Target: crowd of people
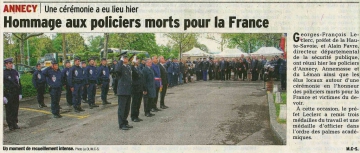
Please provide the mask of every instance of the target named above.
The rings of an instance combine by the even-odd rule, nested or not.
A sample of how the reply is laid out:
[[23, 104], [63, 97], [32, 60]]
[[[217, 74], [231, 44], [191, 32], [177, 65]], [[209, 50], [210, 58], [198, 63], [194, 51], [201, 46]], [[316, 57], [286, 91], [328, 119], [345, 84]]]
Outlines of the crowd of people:
[[[97, 67], [94, 58], [88, 59], [88, 65], [79, 58], [75, 58], [73, 67], [70, 65], [70, 61], [65, 61], [65, 68], [60, 72], [57, 61], [52, 61], [52, 65], [44, 70], [41, 70], [41, 64], [36, 65], [37, 70], [33, 75], [33, 84], [37, 91], [38, 108], [48, 107], [44, 102], [44, 95], [46, 86], [49, 86], [49, 90], [51, 99], [51, 111], [54, 118], [61, 118], [59, 103], [63, 87], [65, 88], [67, 105], [73, 108], [75, 112], [79, 113], [85, 111], [81, 106], [81, 101], [88, 104], [90, 109], [98, 107], [95, 103], [95, 96], [97, 87], [101, 88], [101, 99], [103, 105], [112, 104], [107, 99], [110, 83], [110, 79], [114, 94], [118, 96], [118, 117], [119, 129], [126, 130], [133, 127], [129, 123], [127, 119], [129, 115], [133, 122], [139, 122], [143, 120], [139, 118], [141, 101], [143, 100], [145, 117], [150, 117], [154, 116], [153, 112], [162, 111], [160, 110], [170, 108], [165, 105], [165, 96], [168, 88], [187, 83], [201, 80], [205, 81], [210, 80], [242, 80], [255, 81], [264, 79], [264, 64], [270, 64], [275, 66], [274, 79], [281, 79], [281, 88], [286, 91], [286, 58], [276, 56], [268, 62], [264, 56], [256, 57], [256, 56], [244, 58], [243, 54], [240, 58], [220, 58], [216, 59], [210, 58], [199, 58], [194, 61], [190, 61], [190, 59], [178, 61], [176, 58], [166, 60], [163, 56], [140, 59], [133, 57], [131, 63], [125, 52], [118, 61], [114, 60], [112, 65], [108, 66], [106, 58], [101, 59], [101, 65]], [[22, 89], [19, 75], [17, 71], [12, 68], [12, 58], [4, 60], [6, 68], [4, 71], [4, 102], [6, 110], [6, 120], [11, 131], [20, 128], [17, 124], [18, 118], [19, 101], [22, 97], [21, 91]], [[158, 105], [158, 99], [160, 99], [160, 104]]]

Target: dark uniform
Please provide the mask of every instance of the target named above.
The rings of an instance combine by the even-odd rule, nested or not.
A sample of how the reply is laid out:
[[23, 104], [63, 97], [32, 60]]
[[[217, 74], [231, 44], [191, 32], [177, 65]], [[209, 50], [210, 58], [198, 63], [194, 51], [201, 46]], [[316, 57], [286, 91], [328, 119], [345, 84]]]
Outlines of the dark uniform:
[[209, 68], [209, 63], [210, 62], [206, 61], [205, 57], [204, 60], [202, 63], [202, 68], [201, 66], [202, 72], [203, 81], [207, 81], [207, 76]]
[[115, 65], [116, 60], [114, 60], [113, 65], [111, 67], [110, 73], [112, 77], [113, 81], [112, 82], [112, 86], [114, 93], [115, 96], [117, 93], [117, 88], [118, 82], [117, 73], [115, 73], [115, 71], [116, 63]]
[[[72, 106], [73, 105], [72, 98], [72, 94], [71, 90], [70, 85], [68, 82], [69, 70], [71, 69], [66, 67], [62, 70], [61, 74], [62, 73], [63, 80], [62, 78], [63, 81], [64, 79], [64, 83], [66, 86], [66, 98], [67, 104], [68, 106]], [[64, 62], [67, 63], [69, 63], [69, 61]]]
[[151, 66], [150, 68], [146, 66], [143, 68], [144, 82], [145, 80], [144, 87], [143, 91], [148, 93], [143, 97], [144, 99], [144, 108], [145, 116], [150, 117], [154, 115], [150, 113], [151, 108], [152, 100], [155, 99], [156, 95], [155, 83], [154, 76], [155, 78], [154, 73], [151, 69]]
[[[74, 65], [74, 66], [71, 67], [69, 71], [68, 83], [70, 87], [74, 89], [72, 93], [72, 99], [73, 105], [75, 112], [85, 111], [81, 108], [81, 96], [83, 85], [86, 80], [84, 75], [83, 74], [83, 69], [79, 66]], [[77, 58], [73, 59], [75, 60], [75, 61], [80, 59]]]
[[[85, 81], [84, 83], [82, 93], [82, 99], [83, 103], [88, 103], [87, 98], [87, 92], [88, 94], [87, 89]], [[85, 74], [85, 68], [87, 67], [82, 67], [83, 71], [84, 76]], [[86, 64], [86, 63], [84, 60], [82, 63], [81, 61], [81, 65]]]
[[220, 75], [220, 79], [223, 81], [225, 81], [225, 72], [227, 67], [226, 62], [225, 60], [219, 62]]
[[[109, 67], [101, 65], [98, 68], [97, 73], [98, 71], [98, 84], [101, 84], [101, 94], [102, 104], [111, 104], [111, 103], [107, 101], [107, 96], [109, 88], [109, 80], [110, 82], [109, 75], [110, 75], [109, 72]], [[107, 59], [103, 58], [102, 61]]]
[[[53, 69], [49, 69], [45, 75], [47, 83], [49, 86], [49, 90], [51, 98], [51, 111], [54, 116], [54, 118], [59, 118], [63, 117], [60, 115], [60, 106], [59, 104], [61, 96], [62, 86], [65, 85], [63, 80], [62, 74], [59, 69], [55, 70]], [[53, 64], [57, 64], [56, 60], [51, 63]]]
[[201, 62], [199, 61], [194, 61], [195, 67], [194, 69], [196, 74], [196, 81], [199, 81], [200, 79], [201, 68], [200, 65]]
[[287, 68], [287, 64], [286, 60], [282, 59], [278, 59], [280, 60], [279, 64], [280, 62], [279, 71], [281, 84], [281, 88], [282, 90], [286, 90], [286, 80]]
[[173, 62], [169, 61], [166, 63], [166, 66], [168, 75], [168, 79], [169, 87], [173, 87], [174, 86], [173, 83], [173, 77], [175, 77], [174, 69], [173, 64]]
[[227, 61], [226, 77], [226, 80], [230, 80], [231, 78], [231, 71], [233, 68], [233, 61]]
[[127, 117], [128, 117], [130, 109], [131, 98], [132, 88], [132, 71], [130, 66], [128, 65], [124, 65], [122, 60], [120, 60], [117, 64], [115, 71], [118, 75], [119, 79], [117, 92], [118, 98], [118, 118], [119, 128], [123, 130], [128, 130], [126, 129], [133, 127], [128, 125]]
[[173, 84], [174, 86], [178, 85], [178, 81], [180, 72], [180, 68], [179, 63], [175, 62], [173, 62], [174, 77], [172, 78], [173, 80]]
[[168, 74], [166, 70], [165, 65], [164, 65], [160, 63], [158, 65], [160, 69], [162, 84], [162, 90], [160, 94], [160, 108], [163, 109], [165, 109], [169, 107], [165, 106], [164, 101], [167, 90], [168, 84], [168, 80], [167, 76]]
[[215, 66], [214, 62], [212, 60], [210, 61], [209, 62], [209, 73], [208, 71], [209, 76], [209, 80], [213, 80], [214, 78], [215, 71], [214, 73]]
[[143, 90], [144, 78], [142, 72], [142, 71], [139, 66], [135, 67], [136, 66], [131, 66], [132, 70], [132, 76], [133, 80], [132, 87], [132, 94], [131, 113], [131, 120], [135, 122], [138, 122], [142, 119], [139, 119], [139, 111], [143, 94]]
[[[19, 101], [22, 97], [22, 88], [19, 74], [16, 70], [12, 69], [5, 69], [4, 72], [4, 82], [3, 80], [4, 86], [4, 91], [3, 89], [5, 107], [6, 113], [6, 121], [8, 125], [10, 130], [20, 129], [19, 128], [18, 124], [17, 126], [18, 120]], [[12, 58], [4, 59], [4, 63], [12, 62]]]
[[[85, 68], [85, 77], [87, 81], [85, 82], [87, 83], [85, 87], [86, 88], [87, 88], [88, 103], [91, 110], [94, 107], [100, 107], [97, 105], [95, 105], [96, 87], [97, 82], [98, 84], [98, 79], [97, 68], [95, 66], [89, 65]], [[87, 60], [90, 61], [94, 59], [92, 59]]]
[[41, 70], [36, 70], [33, 74], [32, 81], [33, 85], [37, 91], [37, 98], [39, 106], [39, 108], [46, 107], [47, 107], [44, 103], [44, 97], [46, 82], [45, 76], [43, 74]]

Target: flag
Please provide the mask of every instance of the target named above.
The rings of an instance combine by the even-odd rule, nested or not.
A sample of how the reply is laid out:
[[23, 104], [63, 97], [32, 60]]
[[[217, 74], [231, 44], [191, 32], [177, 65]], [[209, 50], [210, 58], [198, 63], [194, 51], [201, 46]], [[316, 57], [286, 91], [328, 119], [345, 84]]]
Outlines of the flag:
[[280, 47], [284, 54], [284, 58], [286, 59], [286, 35], [288, 34], [284, 33], [283, 33], [281, 38], [280, 41]]

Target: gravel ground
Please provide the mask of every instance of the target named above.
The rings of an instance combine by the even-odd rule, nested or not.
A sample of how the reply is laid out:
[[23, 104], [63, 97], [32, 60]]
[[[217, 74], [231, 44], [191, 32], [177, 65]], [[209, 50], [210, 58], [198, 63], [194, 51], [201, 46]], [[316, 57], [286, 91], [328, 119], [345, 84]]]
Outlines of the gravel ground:
[[[3, 137], [4, 145], [275, 145], [279, 144], [275, 139], [270, 129], [268, 108], [266, 100], [266, 93], [263, 89], [263, 82], [229, 81], [222, 82], [218, 81], [202, 81], [194, 83], [186, 84], [168, 89], [168, 93], [165, 99], [165, 104], [170, 108], [154, 113], [155, 117], [144, 117], [143, 104], [141, 108], [140, 118], [144, 120], [140, 122], [132, 122], [128, 117], [129, 123], [135, 127], [127, 131], [119, 130], [117, 119], [117, 98], [112, 94], [108, 96], [109, 100], [112, 104], [90, 109], [85, 103], [81, 106], [87, 111], [80, 113], [76, 113], [66, 105], [65, 99], [63, 94], [61, 101], [63, 119], [53, 119], [50, 113], [50, 108], [37, 108], [36, 100], [32, 100], [25, 102], [21, 102], [19, 114], [19, 125], [21, 129], [13, 131], [9, 131], [4, 120], [4, 135]], [[101, 104], [101, 100], [97, 99], [97, 104]], [[46, 98], [47, 105], [49, 105], [49, 98]], [[99, 88], [97, 96], [99, 99]]]

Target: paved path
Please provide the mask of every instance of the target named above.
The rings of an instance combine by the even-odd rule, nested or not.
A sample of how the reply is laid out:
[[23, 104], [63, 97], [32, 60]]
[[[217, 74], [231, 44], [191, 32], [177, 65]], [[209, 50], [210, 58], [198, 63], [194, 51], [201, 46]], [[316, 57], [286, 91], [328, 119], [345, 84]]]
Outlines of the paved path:
[[[9, 131], [4, 125], [4, 145], [11, 145], [15, 144], [26, 145], [125, 145], [195, 145], [274, 145], [278, 144], [270, 130], [267, 104], [262, 82], [230, 81], [223, 82], [217, 81], [198, 82], [187, 84], [169, 89], [166, 98], [166, 104], [169, 108], [159, 112], [153, 117], [145, 117], [142, 105], [140, 117], [144, 121], [135, 123], [129, 120], [130, 124], [135, 127], [127, 131], [119, 130], [117, 119], [117, 98], [113, 94], [109, 96], [109, 100], [112, 104], [98, 107], [90, 110], [87, 104], [81, 104], [86, 111], [81, 113], [76, 113], [70, 108], [66, 106], [65, 98], [62, 98], [60, 103], [63, 108], [61, 112], [64, 118], [58, 119], [53, 119], [49, 108], [37, 108], [36, 100], [32, 100], [25, 102], [21, 102], [19, 116], [19, 125], [21, 129], [13, 131]], [[46, 98], [47, 106], [50, 100]], [[100, 99], [98, 99], [97, 104], [101, 104]], [[99, 98], [99, 89], [96, 97]]]

